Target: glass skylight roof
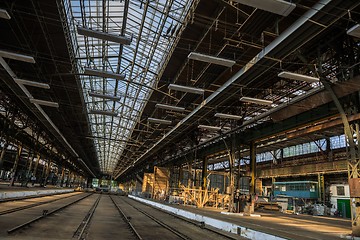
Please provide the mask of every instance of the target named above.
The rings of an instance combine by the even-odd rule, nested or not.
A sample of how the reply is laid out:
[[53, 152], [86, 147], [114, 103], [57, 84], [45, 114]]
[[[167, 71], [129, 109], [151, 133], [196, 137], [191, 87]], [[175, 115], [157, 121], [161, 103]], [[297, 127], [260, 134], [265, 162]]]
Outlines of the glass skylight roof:
[[[112, 174], [123, 151], [131, 136], [133, 130], [140, 118], [142, 110], [156, 85], [175, 44], [180, 30], [193, 1], [169, 0], [139, 1], [119, 0], [63, 0], [70, 30], [76, 59], [88, 114], [92, 110], [97, 110], [117, 113], [116, 117], [100, 114], [89, 114], [92, 134], [96, 147], [101, 171], [106, 174]], [[124, 45], [78, 34], [76, 30], [77, 26], [116, 35], [121, 35], [132, 39], [131, 45]], [[125, 80], [119, 80], [94, 76], [82, 75], [85, 67], [102, 71], [106, 71], [126, 75]], [[121, 100], [117, 101], [89, 96], [89, 91], [104, 95], [119, 96]]]

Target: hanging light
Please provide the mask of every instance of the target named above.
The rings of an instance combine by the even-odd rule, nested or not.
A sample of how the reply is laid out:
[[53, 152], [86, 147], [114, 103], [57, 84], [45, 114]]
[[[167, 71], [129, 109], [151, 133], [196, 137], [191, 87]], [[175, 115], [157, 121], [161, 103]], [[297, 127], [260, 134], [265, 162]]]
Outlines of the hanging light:
[[93, 109], [89, 111], [90, 114], [94, 114], [105, 115], [114, 117], [118, 115], [118, 113], [113, 111], [101, 110], [97, 110]]
[[150, 118], [146, 119], [150, 122], [162, 124], [166, 124], [168, 125], [172, 124], [172, 121], [168, 120], [153, 118], [148, 117]]
[[169, 84], [168, 88], [171, 90], [175, 90], [185, 92], [197, 94], [201, 95], [204, 94], [205, 90], [203, 89], [191, 87], [178, 85], [176, 84]]
[[32, 81], [21, 79], [15, 78], [14, 81], [19, 84], [24, 85], [35, 87], [46, 89], [50, 89], [50, 88], [49, 84], [43, 83]]
[[181, 112], [185, 111], [185, 108], [184, 107], [180, 107], [174, 106], [163, 104], [156, 104], [155, 107], [158, 108], [164, 109], [168, 110]]
[[261, 99], [255, 98], [245, 97], [241, 97], [240, 100], [241, 101], [245, 102], [258, 104], [265, 105], [270, 105], [274, 102], [273, 101]]
[[20, 61], [31, 63], [35, 63], [35, 59], [33, 57], [21, 54], [10, 52], [8, 51], [0, 50], [0, 57], [2, 57], [15, 60]]
[[354, 37], [360, 38], [360, 24], [356, 24], [347, 31], [347, 34]]
[[114, 96], [108, 95], [100, 94], [93, 92], [89, 92], [89, 96], [94, 97], [105, 99], [109, 99], [111, 100], [118, 101], [122, 98], [118, 96]]
[[85, 68], [84, 74], [89, 75], [101, 77], [106, 78], [111, 78], [120, 80], [124, 80], [125, 79], [125, 75], [118, 74], [110, 72], [97, 70], [88, 68]]
[[233, 60], [226, 59], [213, 56], [202, 54], [194, 52], [192, 52], [188, 55], [188, 59], [196, 60], [209, 63], [220, 65], [228, 67], [232, 67], [236, 62]]
[[240, 120], [244, 117], [241, 116], [228, 114], [221, 113], [217, 113], [213, 116], [226, 119], [239, 120]]
[[204, 125], [198, 125], [198, 128], [209, 130], [214, 131], [220, 131], [221, 129], [221, 127], [214, 126]]
[[233, 1], [249, 6], [273, 13], [284, 16], [288, 16], [295, 8], [296, 4], [289, 2], [281, 0], [233, 0]]
[[313, 77], [301, 74], [295, 73], [284, 71], [278, 74], [279, 78], [280, 77], [289, 79], [294, 80], [309, 82], [309, 83], [318, 82], [319, 80], [319, 78], [315, 77]]
[[11, 18], [7, 11], [4, 9], [0, 9], [0, 18], [1, 18], [5, 19], [10, 20]]
[[131, 39], [127, 37], [123, 36], [118, 36], [111, 34], [103, 32], [97, 31], [92, 30], [87, 28], [81, 27], [77, 27], [77, 31], [79, 35], [82, 35], [90, 37], [97, 38], [103, 40], [114, 42], [125, 45], [130, 45], [131, 41]]
[[41, 105], [52, 107], [54, 107], [58, 108], [59, 106], [59, 104], [55, 102], [42, 100], [31, 98], [29, 99], [31, 103]]

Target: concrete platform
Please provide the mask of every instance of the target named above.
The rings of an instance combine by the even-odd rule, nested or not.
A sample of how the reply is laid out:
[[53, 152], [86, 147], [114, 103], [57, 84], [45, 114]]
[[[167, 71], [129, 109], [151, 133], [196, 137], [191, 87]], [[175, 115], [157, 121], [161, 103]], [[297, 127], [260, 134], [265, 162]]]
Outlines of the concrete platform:
[[22, 187], [18, 186], [10, 186], [6, 183], [0, 183], [0, 201], [14, 200], [18, 198], [31, 197], [41, 196], [48, 195], [66, 193], [75, 191], [71, 188], [58, 188], [54, 186], [47, 186], [46, 188], [37, 186]]
[[205, 222], [206, 225], [210, 225], [216, 228], [226, 231], [239, 234], [241, 236], [249, 239], [270, 240], [296, 239], [303, 240], [307, 239], [311, 240], [316, 239], [321, 239], [325, 240], [332, 239], [344, 239], [351, 234], [351, 223], [349, 219], [320, 216], [302, 215], [286, 214], [278, 212], [257, 212], [252, 216], [242, 216], [239, 214], [222, 214], [220, 209], [207, 208], [201, 209], [189, 206], [166, 204], [129, 195], [130, 198], [146, 203], [193, 220]]

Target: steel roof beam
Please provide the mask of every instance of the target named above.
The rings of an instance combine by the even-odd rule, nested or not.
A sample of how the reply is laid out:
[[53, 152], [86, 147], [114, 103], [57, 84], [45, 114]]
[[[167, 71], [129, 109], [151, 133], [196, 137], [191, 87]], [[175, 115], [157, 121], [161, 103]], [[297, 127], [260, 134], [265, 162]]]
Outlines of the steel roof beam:
[[[207, 107], [216, 100], [235, 83], [248, 72], [254, 69], [254, 66], [257, 66], [259, 62], [265, 59], [269, 55], [274, 52], [279, 51], [285, 47], [283, 42], [288, 39], [294, 34], [302, 30], [302, 27], [306, 24], [313, 24], [318, 27], [321, 27], [308, 20], [320, 14], [324, 15], [323, 10], [332, 0], [321, 0], [296, 21], [277, 38], [267, 46], [241, 69], [235, 74], [216, 91], [212, 94], [187, 116], [168, 132], [156, 143], [139, 157], [134, 163], [139, 163], [145, 159], [160, 147], [165, 145], [169, 138], [174, 134], [182, 130], [179, 129], [192, 120], [192, 118]], [[308, 37], [304, 36], [303, 41], [297, 41], [297, 45], [292, 46], [292, 48], [287, 48], [285, 53], [284, 49], [282, 54], [285, 55], [302, 45], [306, 41], [313, 38], [317, 34], [314, 34]], [[131, 168], [131, 166], [129, 166], [119, 173], [116, 177], [118, 177]], [[325, 28], [322, 28], [316, 33], [318, 34]], [[343, 17], [340, 15], [335, 17], [337, 19]], [[351, 7], [355, 7], [354, 2]], [[347, 13], [344, 10], [343, 15]], [[332, 22], [336, 19], [332, 19]]]

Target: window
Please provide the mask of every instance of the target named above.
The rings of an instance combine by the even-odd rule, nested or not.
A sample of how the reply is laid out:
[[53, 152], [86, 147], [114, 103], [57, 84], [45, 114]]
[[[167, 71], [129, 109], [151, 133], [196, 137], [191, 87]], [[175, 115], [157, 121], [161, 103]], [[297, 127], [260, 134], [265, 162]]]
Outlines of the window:
[[336, 189], [338, 197], [339, 196], [345, 196], [345, 191], [344, 186], [337, 186]]

